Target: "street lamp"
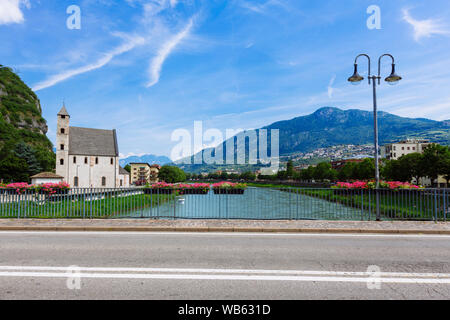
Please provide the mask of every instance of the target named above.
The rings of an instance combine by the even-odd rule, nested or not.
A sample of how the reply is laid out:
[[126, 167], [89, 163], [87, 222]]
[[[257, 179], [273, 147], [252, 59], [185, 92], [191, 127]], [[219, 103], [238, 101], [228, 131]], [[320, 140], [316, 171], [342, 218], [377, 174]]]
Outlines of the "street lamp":
[[370, 57], [366, 54], [360, 54], [355, 58], [354, 67], [354, 74], [348, 78], [348, 81], [353, 84], [359, 84], [365, 78], [358, 74], [358, 66], [357, 61], [359, 57], [363, 56], [368, 59], [368, 80], [369, 86], [372, 81], [373, 91], [373, 102], [374, 124], [375, 167], [376, 191], [376, 219], [380, 220], [379, 196], [379, 192], [378, 192], [380, 180], [379, 171], [379, 155], [378, 134], [377, 109], [376, 84], [381, 85], [381, 59], [386, 56], [390, 57], [392, 61], [392, 67], [391, 74], [384, 80], [389, 84], [394, 85], [399, 82], [402, 78], [396, 74], [395, 69], [395, 62], [394, 57], [390, 54], [384, 54], [379, 57], [378, 62], [378, 75], [376, 76], [371, 74], [371, 61]]

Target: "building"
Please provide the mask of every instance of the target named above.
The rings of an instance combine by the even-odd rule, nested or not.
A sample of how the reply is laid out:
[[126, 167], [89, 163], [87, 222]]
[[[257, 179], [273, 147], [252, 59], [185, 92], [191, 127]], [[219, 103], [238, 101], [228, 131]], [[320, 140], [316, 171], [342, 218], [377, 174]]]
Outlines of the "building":
[[343, 167], [348, 163], [359, 163], [363, 161], [362, 159], [344, 159], [346, 160], [342, 160], [332, 161], [331, 164], [332, 169], [339, 170]]
[[75, 188], [108, 188], [129, 187], [129, 178], [119, 166], [119, 153], [116, 132], [115, 130], [109, 130], [75, 127], [69, 126], [70, 117], [64, 105], [58, 113], [57, 118], [56, 151], [56, 174], [62, 176], [65, 181]]
[[[422, 153], [427, 146], [431, 144], [428, 140], [419, 140], [409, 139], [402, 141], [386, 145], [381, 148], [381, 156], [389, 160], [398, 160], [401, 156], [412, 153]], [[431, 181], [431, 179], [426, 177], [420, 177], [417, 182], [414, 178], [411, 182], [419, 184], [428, 187], [434, 186], [441, 187], [447, 187], [447, 183], [443, 176], [439, 176], [437, 180]]]
[[59, 183], [63, 181], [64, 177], [51, 172], [44, 172], [31, 176], [31, 182], [33, 185], [37, 185], [49, 183]]
[[158, 182], [158, 174], [161, 167], [156, 164], [151, 165], [147, 163], [130, 163], [131, 171], [131, 184], [142, 184]]
[[410, 139], [402, 141], [385, 145], [381, 147], [381, 157], [390, 160], [398, 160], [401, 156], [412, 153], [422, 153], [423, 151], [430, 143], [428, 140], [421, 140]]

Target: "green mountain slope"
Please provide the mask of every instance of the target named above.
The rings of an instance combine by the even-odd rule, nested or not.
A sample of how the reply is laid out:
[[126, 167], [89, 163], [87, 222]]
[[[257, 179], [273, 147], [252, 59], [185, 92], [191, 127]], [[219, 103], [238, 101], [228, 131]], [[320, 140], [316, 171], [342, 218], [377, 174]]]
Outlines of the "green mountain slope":
[[[358, 110], [343, 110], [331, 107], [324, 107], [309, 115], [299, 117], [289, 120], [276, 122], [262, 129], [280, 129], [280, 154], [283, 155], [295, 152], [307, 152], [318, 148], [344, 144], [350, 144], [361, 145], [373, 142], [373, 112]], [[401, 117], [385, 112], [378, 112], [379, 139], [380, 145], [407, 138], [425, 138], [437, 143], [450, 145], [450, 125], [445, 121], [441, 122], [422, 118], [414, 119]]]
[[52, 151], [52, 144], [46, 136], [47, 128], [46, 122], [42, 115], [42, 111], [39, 100], [35, 93], [9, 68], [0, 65], [0, 179], [6, 182], [13, 181], [28, 181], [30, 176], [41, 171], [51, 171], [55, 165], [55, 157]]
[[[323, 107], [309, 115], [297, 117], [289, 120], [276, 122], [263, 128], [268, 130], [279, 129], [280, 155], [285, 156], [293, 153], [306, 152], [337, 145], [361, 145], [373, 143], [373, 116], [372, 112], [354, 109], [350, 110], [343, 110], [333, 107]], [[379, 140], [380, 145], [409, 138], [420, 138], [444, 145], [450, 145], [450, 121], [437, 121], [420, 118], [416, 119], [400, 117], [386, 112], [378, 112]], [[204, 170], [214, 170], [219, 166], [202, 164], [194, 165], [182, 165], [186, 160], [178, 160], [177, 164], [187, 171], [198, 172]], [[216, 148], [220, 155], [222, 149], [226, 151], [225, 142]], [[206, 149], [200, 152], [211, 154], [211, 149]], [[234, 167], [247, 167], [243, 165]]]

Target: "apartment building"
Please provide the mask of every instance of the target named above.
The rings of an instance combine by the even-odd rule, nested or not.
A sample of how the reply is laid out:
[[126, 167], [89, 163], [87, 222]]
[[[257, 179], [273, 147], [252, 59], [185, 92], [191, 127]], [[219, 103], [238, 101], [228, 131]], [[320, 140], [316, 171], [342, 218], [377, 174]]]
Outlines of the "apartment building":
[[402, 141], [385, 145], [381, 147], [381, 157], [385, 158], [389, 160], [398, 160], [401, 156], [412, 153], [422, 153], [423, 151], [430, 143], [428, 140], [422, 140], [408, 139], [403, 141]]
[[131, 171], [131, 184], [141, 184], [158, 182], [158, 174], [161, 167], [157, 164], [151, 165], [147, 163], [130, 163]]

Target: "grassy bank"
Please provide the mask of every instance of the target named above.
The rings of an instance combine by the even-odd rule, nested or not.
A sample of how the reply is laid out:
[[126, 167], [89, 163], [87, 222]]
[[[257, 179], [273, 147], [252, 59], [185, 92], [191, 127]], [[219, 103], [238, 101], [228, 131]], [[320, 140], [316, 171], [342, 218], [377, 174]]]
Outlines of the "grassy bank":
[[[436, 196], [435, 194], [425, 191], [393, 191], [387, 190], [380, 192], [380, 212], [382, 217], [389, 219], [433, 220], [436, 216], [438, 220], [443, 220], [445, 215], [444, 212], [450, 205], [449, 201], [450, 199], [448, 193], [445, 200], [443, 196]], [[285, 188], [286, 191], [313, 197], [327, 201], [341, 204], [348, 207], [360, 209], [370, 213], [373, 218], [376, 214], [376, 195], [374, 190], [369, 191], [353, 190], [354, 191], [342, 190], [336, 191], [332, 189], [309, 189]]]
[[0, 218], [17, 218], [19, 213], [21, 218], [110, 218], [119, 217], [142, 210], [156, 207], [172, 199], [175, 195], [149, 195], [140, 194], [120, 197], [108, 195], [100, 199], [95, 199], [91, 200], [81, 197], [73, 197], [69, 196], [53, 201], [33, 199], [29, 199], [22, 201], [13, 201], [0, 204]]

